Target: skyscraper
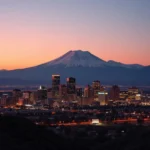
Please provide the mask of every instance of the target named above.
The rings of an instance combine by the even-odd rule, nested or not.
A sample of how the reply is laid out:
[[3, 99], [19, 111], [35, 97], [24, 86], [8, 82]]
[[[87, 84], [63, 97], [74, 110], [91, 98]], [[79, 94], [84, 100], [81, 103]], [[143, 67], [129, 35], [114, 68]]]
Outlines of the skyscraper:
[[93, 97], [93, 90], [91, 86], [89, 85], [87, 85], [84, 89], [84, 97], [90, 98], [88, 97]]
[[13, 105], [16, 105], [17, 101], [18, 103], [19, 98], [23, 97], [22, 96], [22, 93], [20, 89], [14, 89], [12, 93], [13, 93]]
[[31, 92], [29, 91], [24, 91], [22, 97], [25, 105], [26, 104], [30, 104], [30, 96]]
[[52, 75], [52, 96], [55, 97], [59, 97], [59, 91], [60, 79], [60, 75]]
[[76, 92], [76, 79], [72, 77], [68, 77], [70, 78], [67, 78], [67, 94], [75, 94]]
[[98, 92], [100, 105], [103, 106], [108, 104], [108, 93], [105, 91], [101, 92]]
[[38, 100], [40, 103], [45, 104], [45, 102], [47, 99], [47, 90], [44, 86], [40, 86], [37, 92]]
[[114, 101], [117, 100], [119, 100], [120, 88], [116, 85], [112, 86], [112, 88], [110, 90], [110, 99]]
[[77, 97], [82, 97], [83, 95], [83, 89], [82, 88], [78, 88], [77, 87], [76, 92]]
[[67, 94], [67, 86], [64, 84], [63, 84], [59, 86], [59, 92], [60, 98], [65, 98]]
[[93, 81], [92, 86], [94, 94], [94, 99], [97, 100], [98, 100], [98, 96], [99, 98], [98, 93], [99, 91], [100, 93], [101, 84], [100, 86], [100, 81], [96, 80], [97, 81]]

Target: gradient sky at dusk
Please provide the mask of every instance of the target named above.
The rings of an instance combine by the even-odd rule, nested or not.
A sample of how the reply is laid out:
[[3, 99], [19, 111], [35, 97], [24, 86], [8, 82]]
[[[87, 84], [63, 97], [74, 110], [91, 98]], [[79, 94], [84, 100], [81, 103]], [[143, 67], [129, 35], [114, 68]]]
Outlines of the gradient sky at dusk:
[[145, 65], [150, 65], [150, 0], [0, 0], [0, 69], [7, 69], [22, 68], [37, 65], [51, 60], [65, 53], [70, 50], [78, 49], [87, 50], [105, 60], [113, 60], [125, 63], [139, 63]]

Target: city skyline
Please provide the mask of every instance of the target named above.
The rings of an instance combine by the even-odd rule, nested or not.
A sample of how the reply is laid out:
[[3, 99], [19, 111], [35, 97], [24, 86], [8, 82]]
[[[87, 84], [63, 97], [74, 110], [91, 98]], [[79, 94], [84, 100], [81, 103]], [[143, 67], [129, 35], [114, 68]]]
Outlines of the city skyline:
[[68, 51], [78, 49], [89, 51], [99, 57], [107, 61], [112, 60], [128, 64], [135, 64], [150, 65], [149, 55], [150, 53], [150, 46], [149, 42], [150, 36], [150, 22], [149, 18], [150, 14], [150, 1], [148, 0], [131, 1], [107, 0], [98, 1], [82, 0], [58, 0], [54, 1], [42, 0], [35, 1], [35, 0], [30, 1], [28, 0], [24, 1], [14, 0], [0, 0], [0, 21], [1, 19], [0, 30], [1, 34], [0, 37], [1, 43], [0, 47], [1, 51], [1, 60], [0, 69], [11, 69], [24, 68], [33, 66], [50, 61], [62, 55]]

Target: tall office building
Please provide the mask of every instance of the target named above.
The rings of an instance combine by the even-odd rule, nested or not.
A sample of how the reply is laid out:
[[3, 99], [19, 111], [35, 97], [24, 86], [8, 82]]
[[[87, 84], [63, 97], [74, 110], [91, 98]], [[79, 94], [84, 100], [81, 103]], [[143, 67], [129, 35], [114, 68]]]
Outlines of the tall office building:
[[12, 104], [15, 105], [16, 105], [20, 97], [21, 98], [22, 97], [22, 93], [20, 89], [14, 89], [12, 93], [13, 95], [12, 100], [13, 98], [13, 100]]
[[25, 104], [30, 104], [30, 96], [31, 92], [29, 91], [24, 91], [23, 94], [22, 99], [23, 97], [24, 103]]
[[67, 86], [64, 84], [63, 84], [59, 86], [59, 92], [60, 98], [65, 98], [67, 94]]
[[91, 86], [89, 85], [87, 85], [84, 89], [84, 97], [88, 98], [93, 97], [93, 90]]
[[[141, 97], [140, 92], [140, 90], [136, 87], [130, 87], [132, 88], [128, 88], [128, 100], [137, 100], [135, 99], [140, 100], [140, 95]], [[138, 97], [139, 97], [139, 98], [138, 99]]]
[[47, 99], [47, 90], [44, 86], [40, 86], [37, 92], [38, 100], [41, 104], [45, 104], [45, 102]]
[[110, 99], [114, 101], [119, 100], [120, 90], [120, 88], [116, 85], [112, 86], [112, 88], [110, 90]]
[[78, 88], [77, 87], [76, 92], [77, 97], [82, 97], [83, 95], [83, 89], [82, 88]]
[[32, 92], [31, 92], [30, 96], [30, 100], [31, 104], [36, 104], [36, 102], [38, 99], [38, 91], [34, 91]]
[[59, 96], [59, 91], [60, 79], [60, 75], [52, 75], [52, 95], [54, 98], [58, 98]]
[[99, 94], [98, 96], [98, 91], [99, 93], [101, 88], [100, 81], [96, 80], [97, 81], [93, 81], [92, 86], [93, 90], [94, 100], [98, 100]]
[[105, 91], [101, 92], [98, 92], [99, 97], [98, 101], [99, 101], [101, 106], [107, 105], [108, 103], [108, 93]]
[[76, 79], [72, 77], [68, 77], [70, 78], [67, 78], [67, 94], [76, 94]]
[[48, 99], [52, 99], [52, 88], [48, 88], [47, 91], [47, 97]]

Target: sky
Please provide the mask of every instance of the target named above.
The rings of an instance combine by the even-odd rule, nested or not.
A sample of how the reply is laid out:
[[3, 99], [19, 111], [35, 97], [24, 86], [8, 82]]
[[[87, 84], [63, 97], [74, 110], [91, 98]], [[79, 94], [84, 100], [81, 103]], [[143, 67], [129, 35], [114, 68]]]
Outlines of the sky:
[[41, 64], [57, 58], [70, 50], [84, 50], [88, 51], [104, 60], [113, 60], [129, 64], [133, 64], [136, 63], [146, 65], [150, 65], [150, 0], [0, 0], [0, 69], [9, 69], [24, 68]]

